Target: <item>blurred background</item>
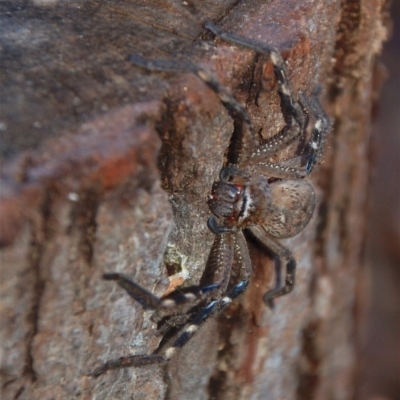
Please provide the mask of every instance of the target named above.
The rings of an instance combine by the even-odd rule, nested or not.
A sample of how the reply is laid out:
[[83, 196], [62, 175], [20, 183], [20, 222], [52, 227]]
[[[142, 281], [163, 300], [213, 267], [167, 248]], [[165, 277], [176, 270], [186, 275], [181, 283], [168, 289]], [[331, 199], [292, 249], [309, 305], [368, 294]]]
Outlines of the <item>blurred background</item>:
[[393, 31], [390, 41], [385, 45], [382, 61], [386, 68], [388, 76], [381, 90], [373, 130], [371, 153], [373, 162], [369, 229], [367, 247], [367, 260], [370, 271], [371, 288], [370, 309], [367, 322], [362, 351], [360, 400], [400, 400], [400, 394], [400, 0], [393, 0], [391, 8]]

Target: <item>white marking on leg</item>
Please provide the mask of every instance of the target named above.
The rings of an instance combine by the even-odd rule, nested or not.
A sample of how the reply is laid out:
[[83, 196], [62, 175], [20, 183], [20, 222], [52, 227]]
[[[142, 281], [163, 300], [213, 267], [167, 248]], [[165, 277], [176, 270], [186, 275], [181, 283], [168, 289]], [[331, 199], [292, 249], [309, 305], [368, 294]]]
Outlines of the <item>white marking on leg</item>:
[[230, 103], [231, 101], [231, 99], [227, 94], [223, 93], [218, 93], [218, 95], [220, 99], [223, 103]]
[[163, 300], [161, 304], [163, 305], [161, 306], [168, 308], [173, 307], [177, 304], [176, 303], [174, 300], [170, 299], [165, 299], [167, 300]]
[[281, 62], [280, 57], [276, 51], [274, 50], [272, 51], [271, 51], [270, 55], [271, 61], [272, 59], [273, 64], [278, 66]]
[[185, 332], [189, 333], [193, 333], [197, 331], [199, 328], [199, 326], [195, 324], [193, 324], [189, 326], [185, 329]]
[[176, 351], [176, 347], [171, 347], [167, 349], [165, 353], [165, 358], [168, 360], [173, 356]]
[[184, 296], [186, 300], [192, 300], [196, 299], [197, 296], [195, 294], [191, 293], [186, 293]]
[[290, 93], [291, 95], [289, 88], [284, 84], [282, 84], [281, 87], [281, 92], [285, 95], [289, 97], [290, 97]]
[[199, 70], [198, 69], [197, 74], [200, 78], [206, 82], [210, 82], [212, 80], [210, 76], [211, 75], [209, 75], [205, 72], [201, 70]]

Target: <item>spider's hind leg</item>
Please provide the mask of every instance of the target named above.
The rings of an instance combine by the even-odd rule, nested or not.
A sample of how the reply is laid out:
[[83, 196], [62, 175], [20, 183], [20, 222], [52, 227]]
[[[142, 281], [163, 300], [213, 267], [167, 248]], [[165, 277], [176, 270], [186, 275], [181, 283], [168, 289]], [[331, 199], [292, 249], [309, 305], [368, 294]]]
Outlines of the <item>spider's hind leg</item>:
[[[251, 271], [251, 263], [246, 242], [242, 231], [234, 234], [229, 233], [216, 236], [213, 248], [210, 253], [208, 264], [218, 268], [217, 275], [225, 277], [225, 288], [228, 286], [232, 264], [236, 270], [236, 282], [233, 286], [205, 304], [198, 313], [192, 316], [172, 345], [153, 354], [134, 355], [120, 358], [106, 362], [94, 371], [91, 375], [97, 377], [111, 369], [115, 369], [133, 367], [138, 367], [153, 364], [159, 364], [167, 361], [194, 336], [202, 324], [204, 324], [209, 318], [222, 312], [231, 302], [242, 294], [247, 288]], [[236, 261], [233, 264], [233, 253]]]
[[268, 249], [271, 251], [283, 261], [286, 263], [286, 273], [285, 282], [284, 286], [275, 288], [269, 291], [263, 296], [263, 300], [270, 308], [274, 308], [274, 299], [281, 296], [285, 295], [289, 293], [293, 290], [295, 283], [296, 265], [296, 261], [292, 253], [285, 247], [265, 234], [260, 227], [254, 226], [249, 229], [254, 236]]

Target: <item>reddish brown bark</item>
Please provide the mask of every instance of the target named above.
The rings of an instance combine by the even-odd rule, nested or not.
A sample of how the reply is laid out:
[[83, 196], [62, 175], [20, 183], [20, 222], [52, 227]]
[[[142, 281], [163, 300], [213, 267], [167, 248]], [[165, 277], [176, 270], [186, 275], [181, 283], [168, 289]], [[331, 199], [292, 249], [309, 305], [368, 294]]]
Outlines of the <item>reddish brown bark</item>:
[[[4, 398], [35, 399], [93, 398], [100, 399], [206, 399], [350, 399], [354, 395], [360, 299], [363, 265], [362, 257], [369, 164], [367, 156], [372, 103], [376, 93], [374, 82], [375, 62], [386, 34], [384, 1], [302, 2], [292, 1], [218, 2], [160, 2], [151, 6], [138, 2], [76, 3], [20, 4], [2, 2], [8, 14], [3, 37], [3, 159], [1, 261], [2, 394]], [[206, 199], [221, 167], [232, 130], [232, 122], [214, 94], [193, 75], [152, 74], [130, 65], [126, 55], [134, 53], [153, 59], [187, 57], [213, 71], [241, 102], [246, 103], [257, 129], [265, 138], [277, 132], [283, 124], [270, 63], [255, 59], [253, 53], [215, 40], [201, 28], [205, 20], [219, 21], [224, 30], [277, 46], [288, 61], [289, 76], [295, 90], [310, 91], [318, 83], [322, 84], [324, 104], [334, 123], [324, 162], [311, 177], [320, 203], [311, 224], [297, 237], [284, 242], [295, 254], [299, 264], [297, 290], [279, 301], [273, 313], [261, 303], [262, 296], [273, 284], [273, 262], [251, 244], [255, 274], [247, 294], [217, 321], [210, 322], [167, 368], [165, 375], [159, 366], [109, 372], [95, 380], [87, 374], [104, 361], [122, 355], [152, 352], [159, 342], [148, 314], [111, 283], [101, 281], [102, 272], [122, 271], [150, 290], [161, 295], [168, 287], [168, 275], [180, 268], [187, 270], [187, 283], [199, 281], [213, 237], [204, 224], [209, 214]], [[262, 91], [258, 79], [264, 62]]]

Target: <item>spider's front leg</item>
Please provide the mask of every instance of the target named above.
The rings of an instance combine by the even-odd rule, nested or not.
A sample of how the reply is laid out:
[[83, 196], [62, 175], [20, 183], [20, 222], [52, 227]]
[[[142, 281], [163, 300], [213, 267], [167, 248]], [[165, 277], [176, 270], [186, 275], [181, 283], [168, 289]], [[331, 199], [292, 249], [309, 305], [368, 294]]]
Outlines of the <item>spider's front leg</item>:
[[[185, 325], [174, 342], [170, 346], [165, 349], [159, 349], [153, 354], [135, 355], [123, 357], [113, 360], [108, 361], [94, 371], [91, 375], [97, 377], [109, 370], [130, 367], [137, 367], [165, 362], [172, 358], [176, 351], [182, 347], [191, 339], [201, 326], [212, 316], [220, 313], [236, 298], [244, 292], [248, 285], [248, 281], [251, 271], [251, 264], [244, 236], [241, 232], [235, 234], [231, 233], [216, 236], [207, 263], [207, 267], [213, 270], [215, 279], [219, 281], [218, 287], [221, 290], [210, 301], [206, 301], [204, 306], [200, 307], [200, 310], [190, 318], [189, 322]], [[138, 300], [137, 289], [138, 285], [124, 279], [120, 280], [119, 274], [108, 274], [108, 277], [114, 279], [131, 295], [132, 287], [134, 291], [134, 298]], [[238, 283], [228, 286], [230, 279], [232, 266], [235, 266]], [[145, 304], [148, 304], [149, 297], [153, 303], [156, 297], [149, 292], [145, 291], [144, 297], [146, 297]], [[144, 289], [139, 287], [142, 298]], [[235, 263], [232, 261], [235, 257]]]
[[186, 303], [190, 303], [200, 299], [208, 295], [219, 288], [219, 283], [212, 284], [207, 286], [193, 286], [180, 291], [174, 292], [166, 296], [159, 298], [124, 275], [117, 273], [107, 273], [103, 275], [103, 279], [115, 281], [122, 288], [146, 310], [159, 310], [175, 308]]
[[[252, 266], [246, 240], [242, 232], [240, 231], [234, 233], [224, 233], [216, 236], [215, 240], [218, 241], [222, 240], [230, 243], [233, 254], [233, 259], [228, 262], [217, 252], [213, 253], [211, 252], [209, 257], [213, 259], [213, 266], [220, 271], [229, 271], [229, 278], [226, 285], [227, 290], [218, 297], [207, 304], [200, 311], [184, 328], [182, 332], [171, 346], [164, 351], [164, 357], [167, 361], [174, 355], [176, 351], [184, 346], [194, 335], [205, 322], [212, 316], [218, 315], [222, 312], [238, 297], [247, 289], [252, 270]], [[232, 265], [235, 270], [235, 279], [236, 283], [230, 283]]]
[[115, 281], [121, 287], [146, 310], [168, 310], [177, 313], [180, 311], [182, 306], [189, 304], [194, 305], [203, 299], [211, 296], [216, 297], [221, 293], [225, 291], [229, 281], [230, 271], [226, 266], [231, 266], [233, 258], [234, 252], [230, 237], [224, 236], [219, 236], [214, 240], [206, 266], [206, 270], [212, 270], [214, 278], [212, 283], [192, 286], [180, 289], [160, 298], [130, 279], [125, 275], [118, 273], [107, 273], [103, 275], [103, 279]]
[[[234, 240], [231, 234], [216, 236], [208, 258], [206, 270], [211, 269], [213, 272], [214, 283], [210, 285], [196, 286], [174, 292], [166, 297], [160, 298], [145, 289], [122, 274], [114, 273], [105, 274], [103, 279], [116, 281], [130, 296], [141, 304], [144, 309], [158, 310], [168, 308], [173, 312], [177, 312], [182, 304], [196, 300], [200, 300], [212, 294], [214, 298], [220, 297], [220, 293], [224, 292], [228, 286], [235, 249], [235, 245]], [[205, 322], [211, 315], [218, 311], [219, 304], [215, 301], [211, 301], [201, 312], [195, 315], [172, 346], [162, 354], [150, 354], [134, 355], [111, 360], [105, 363], [94, 371], [91, 375], [96, 377], [111, 369], [115, 369], [131, 367], [138, 367], [151, 364], [161, 363], [169, 360], [176, 349], [182, 347], [193, 335], [196, 331], [198, 326]]]

